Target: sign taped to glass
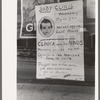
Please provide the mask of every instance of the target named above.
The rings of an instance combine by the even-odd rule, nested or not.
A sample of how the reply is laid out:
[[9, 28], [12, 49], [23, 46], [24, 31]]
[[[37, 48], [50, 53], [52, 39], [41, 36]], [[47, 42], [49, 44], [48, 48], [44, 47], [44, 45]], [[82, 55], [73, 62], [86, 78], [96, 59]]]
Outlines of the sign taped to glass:
[[[81, 1], [70, 1], [72, 2], [67, 2], [55, 4], [51, 4], [47, 5], [36, 6], [36, 14], [37, 32], [37, 67], [36, 78], [39, 79], [58, 79], [73, 80], [84, 81], [84, 49], [83, 30], [82, 32], [83, 26], [83, 2]], [[80, 6], [77, 5], [80, 4]]]

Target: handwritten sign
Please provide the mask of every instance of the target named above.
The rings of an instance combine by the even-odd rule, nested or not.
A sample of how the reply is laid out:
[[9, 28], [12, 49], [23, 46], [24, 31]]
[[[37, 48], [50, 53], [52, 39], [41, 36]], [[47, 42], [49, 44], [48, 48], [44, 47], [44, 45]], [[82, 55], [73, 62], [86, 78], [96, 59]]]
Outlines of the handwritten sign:
[[[84, 81], [84, 49], [83, 30], [82, 32], [83, 26], [83, 2], [81, 1], [74, 1], [70, 2], [66, 2], [57, 4], [44, 5], [40, 6], [36, 6], [36, 13], [37, 31], [37, 69], [36, 78], [39, 79], [56, 79], [75, 80]], [[80, 3], [80, 7], [79, 5]]]

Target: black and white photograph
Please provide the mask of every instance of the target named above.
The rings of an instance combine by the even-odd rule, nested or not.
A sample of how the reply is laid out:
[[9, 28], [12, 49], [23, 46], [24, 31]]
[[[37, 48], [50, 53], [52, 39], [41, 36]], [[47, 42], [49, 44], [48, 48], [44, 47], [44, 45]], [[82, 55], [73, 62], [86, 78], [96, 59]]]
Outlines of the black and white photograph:
[[17, 38], [16, 39], [17, 43], [16, 47], [17, 51], [16, 55], [17, 59], [16, 60], [17, 64], [16, 73], [17, 73], [16, 80], [16, 85], [17, 89], [16, 96], [16, 100], [98, 100], [96, 93], [96, 76], [98, 66], [97, 65], [96, 52], [97, 54], [96, 41], [97, 34], [96, 23], [96, 0], [17, 0], [17, 29], [16, 34]]

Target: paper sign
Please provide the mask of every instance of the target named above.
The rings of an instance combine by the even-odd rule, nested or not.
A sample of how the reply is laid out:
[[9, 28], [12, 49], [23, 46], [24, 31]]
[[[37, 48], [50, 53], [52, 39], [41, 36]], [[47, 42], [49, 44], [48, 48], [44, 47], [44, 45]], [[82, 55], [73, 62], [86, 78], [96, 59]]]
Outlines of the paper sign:
[[55, 4], [45, 5], [40, 6], [36, 6], [36, 14], [37, 32], [37, 67], [36, 78], [39, 79], [56, 79], [75, 80], [84, 81], [84, 48], [83, 31], [83, 2], [81, 1], [74, 1], [70, 2], [67, 2]]

